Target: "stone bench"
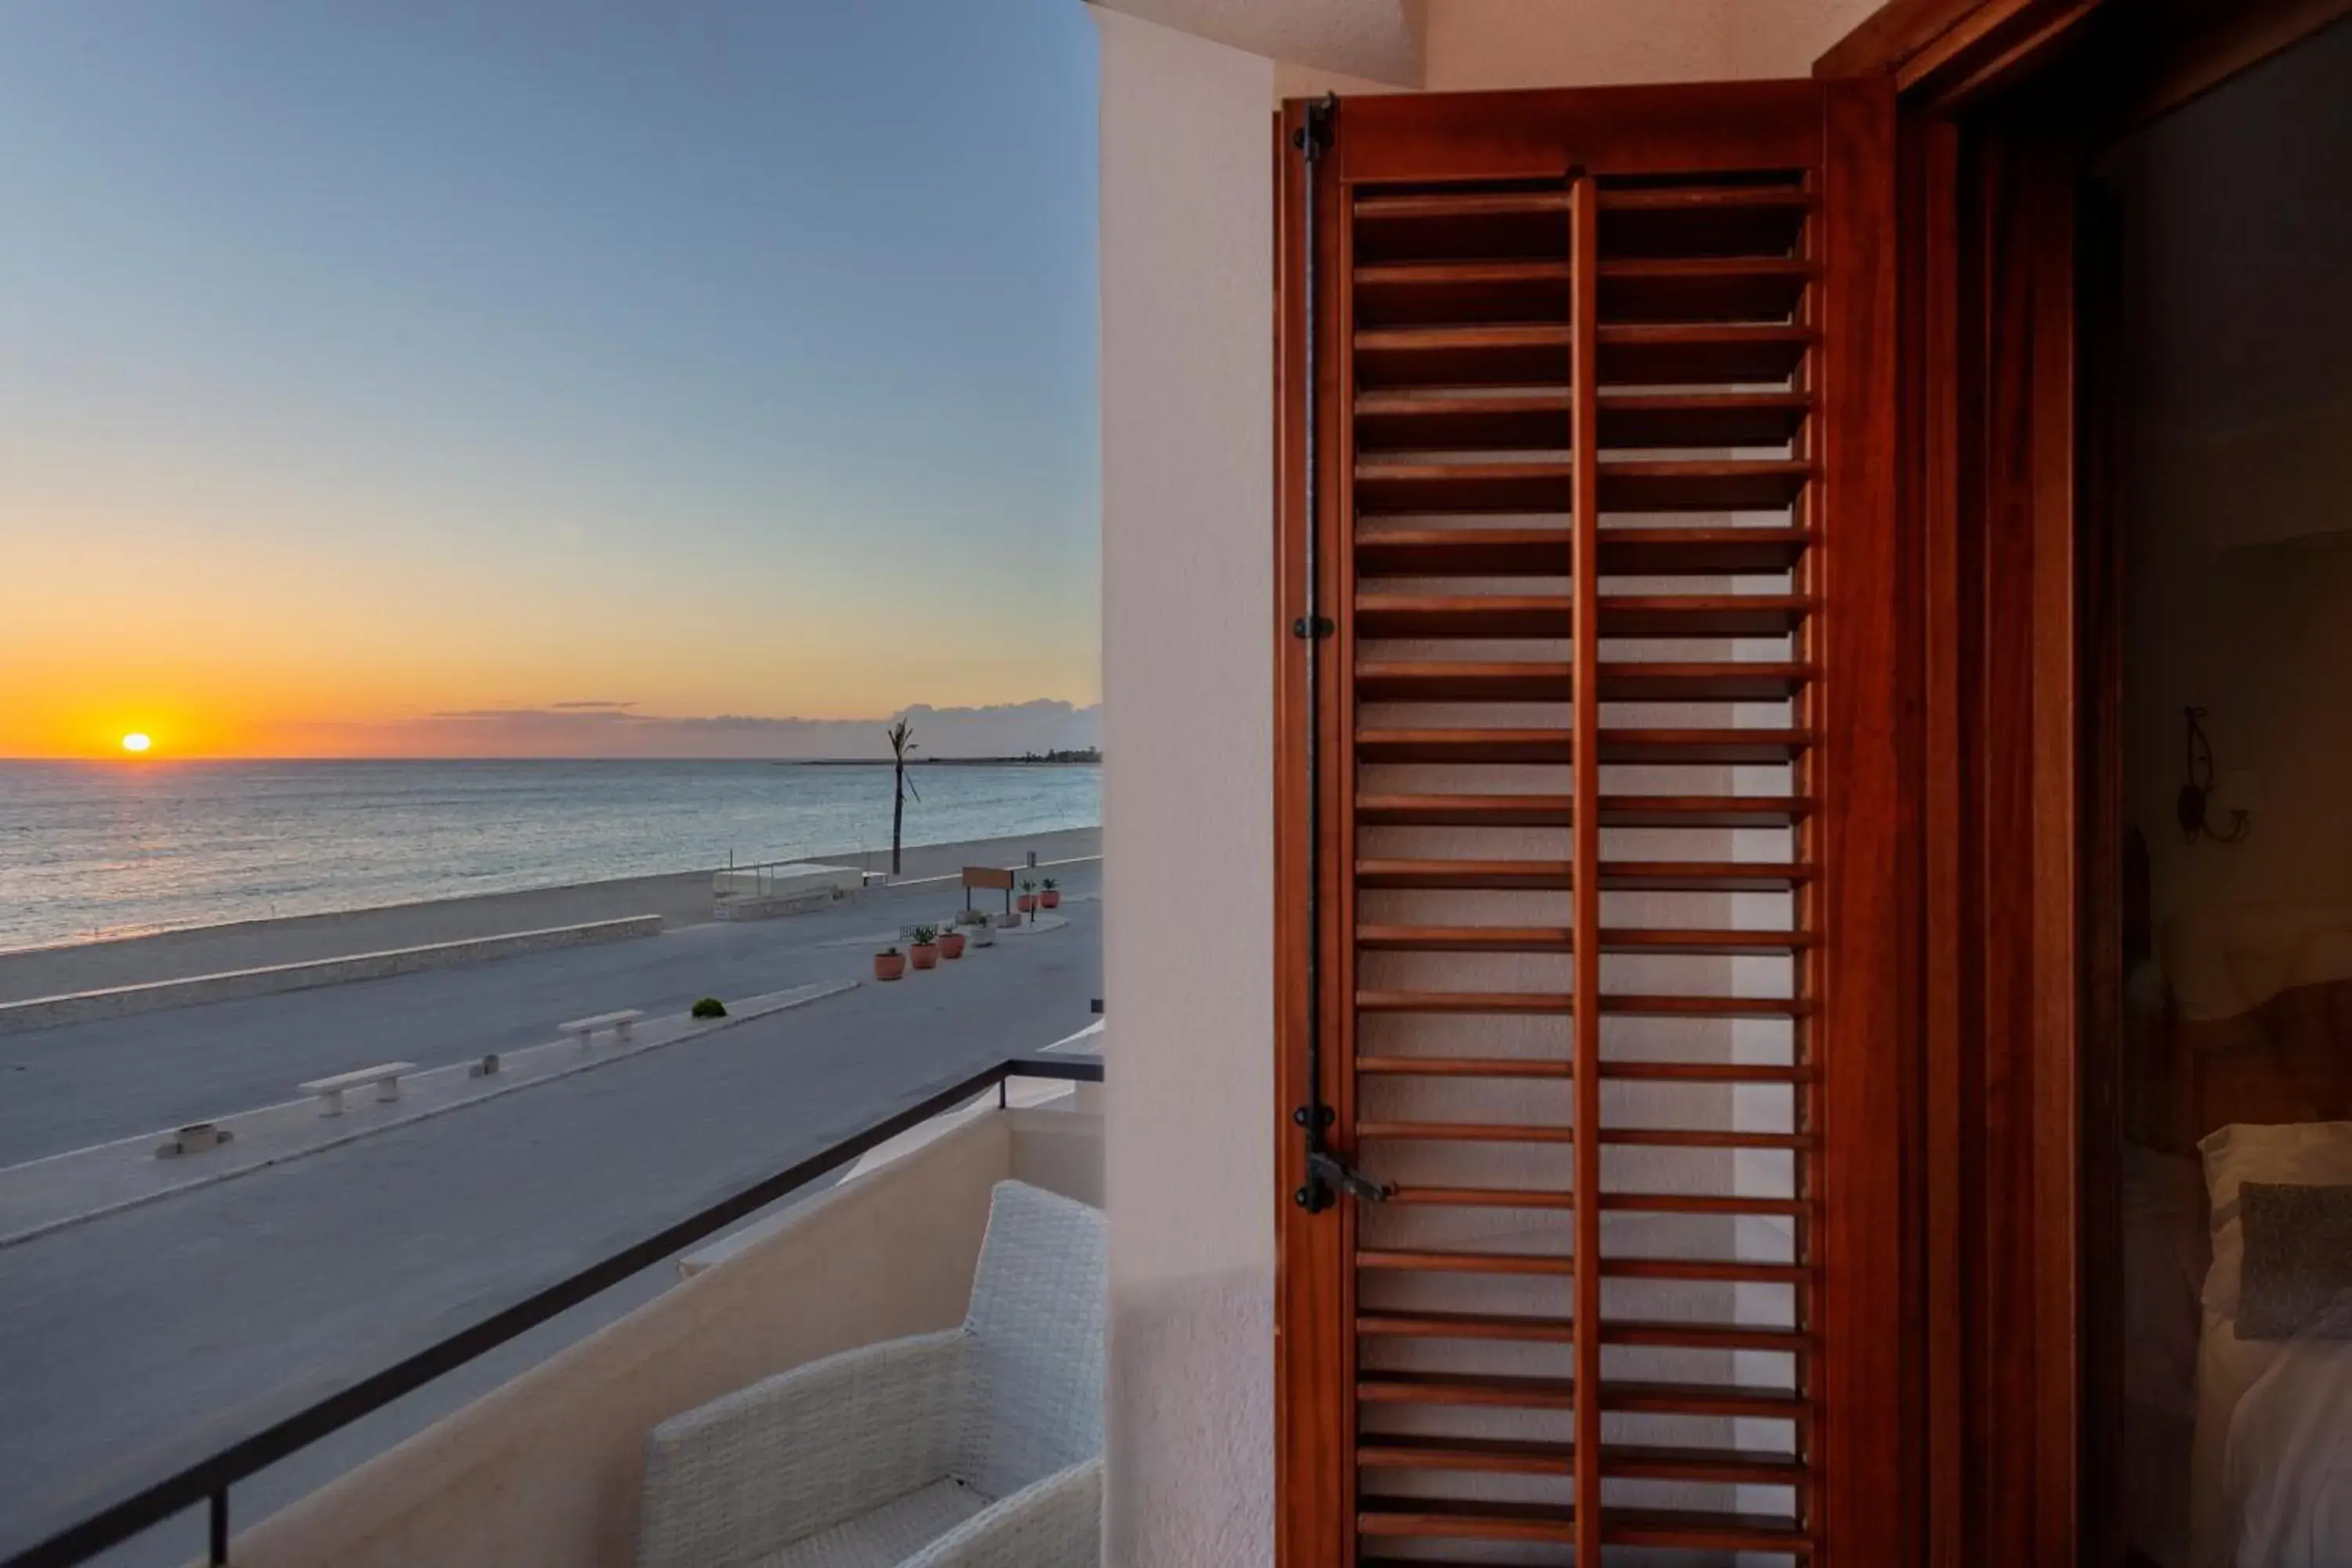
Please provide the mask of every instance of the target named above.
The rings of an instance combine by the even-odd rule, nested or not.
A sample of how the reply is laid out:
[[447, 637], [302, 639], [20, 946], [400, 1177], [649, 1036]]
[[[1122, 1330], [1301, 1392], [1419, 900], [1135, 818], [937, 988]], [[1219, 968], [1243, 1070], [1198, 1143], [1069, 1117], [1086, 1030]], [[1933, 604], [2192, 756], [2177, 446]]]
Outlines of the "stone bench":
[[632, 1037], [634, 1024], [644, 1016], [641, 1010], [625, 1009], [567, 1022], [559, 1026], [566, 1033], [576, 1036], [583, 1051], [592, 1048], [596, 1032], [609, 1028], [616, 1044], [627, 1044]]
[[304, 1093], [315, 1095], [321, 1100], [320, 1115], [337, 1116], [343, 1112], [345, 1090], [373, 1085], [376, 1089], [375, 1099], [382, 1103], [399, 1100], [399, 1079], [402, 1075], [416, 1070], [415, 1063], [393, 1061], [301, 1083], [299, 1087]]

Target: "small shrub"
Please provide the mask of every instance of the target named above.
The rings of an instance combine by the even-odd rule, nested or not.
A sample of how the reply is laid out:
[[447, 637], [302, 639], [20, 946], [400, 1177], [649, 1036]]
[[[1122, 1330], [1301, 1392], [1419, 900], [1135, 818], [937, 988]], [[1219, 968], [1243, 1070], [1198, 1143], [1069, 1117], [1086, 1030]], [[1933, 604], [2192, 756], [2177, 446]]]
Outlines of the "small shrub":
[[918, 946], [930, 945], [936, 942], [938, 932], [936, 927], [926, 924], [914, 926], [909, 933], [909, 939], [912, 944]]
[[727, 1016], [727, 1010], [723, 1003], [716, 997], [706, 996], [694, 1003], [690, 1010], [692, 1017], [698, 1019], [705, 1019], [723, 1017]]

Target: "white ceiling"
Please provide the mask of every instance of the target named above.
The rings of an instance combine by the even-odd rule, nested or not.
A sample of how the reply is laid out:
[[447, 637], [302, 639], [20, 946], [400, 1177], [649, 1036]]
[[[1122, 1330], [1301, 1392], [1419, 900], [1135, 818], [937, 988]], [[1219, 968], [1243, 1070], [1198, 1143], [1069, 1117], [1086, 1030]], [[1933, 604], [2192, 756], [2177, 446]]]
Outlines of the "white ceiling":
[[1275, 59], [1399, 86], [1420, 87], [1423, 72], [1424, 0], [1091, 0], [1102, 7]]

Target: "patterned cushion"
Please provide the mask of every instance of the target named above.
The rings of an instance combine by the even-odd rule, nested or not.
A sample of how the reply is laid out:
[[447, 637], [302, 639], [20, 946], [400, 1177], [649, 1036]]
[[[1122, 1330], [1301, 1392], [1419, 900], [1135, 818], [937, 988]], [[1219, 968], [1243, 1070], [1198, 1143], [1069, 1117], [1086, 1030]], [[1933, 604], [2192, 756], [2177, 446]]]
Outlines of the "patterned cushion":
[[2280, 1339], [2301, 1335], [2329, 1339], [2352, 1339], [2352, 1186], [2246, 1183], [2239, 1190], [2243, 1244], [2237, 1332], [2241, 1339]]

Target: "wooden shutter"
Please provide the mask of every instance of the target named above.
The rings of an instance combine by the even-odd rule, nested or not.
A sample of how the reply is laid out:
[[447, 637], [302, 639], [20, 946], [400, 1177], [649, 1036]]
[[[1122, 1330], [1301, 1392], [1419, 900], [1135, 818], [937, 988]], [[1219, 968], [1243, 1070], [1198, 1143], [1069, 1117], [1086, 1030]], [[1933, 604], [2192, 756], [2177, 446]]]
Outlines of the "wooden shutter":
[[[1790, 83], [1347, 100], [1311, 166], [1293, 142], [1326, 121], [1297, 103], [1281, 120], [1278, 856], [1280, 1232], [1277, 1540], [1283, 1563], [1894, 1563], [1906, 1551], [1902, 1161], [1902, 756], [1892, 443], [1892, 103], [1883, 83]], [[1324, 1150], [1389, 1195], [1339, 1195], [1307, 1159], [1318, 1114]]]

